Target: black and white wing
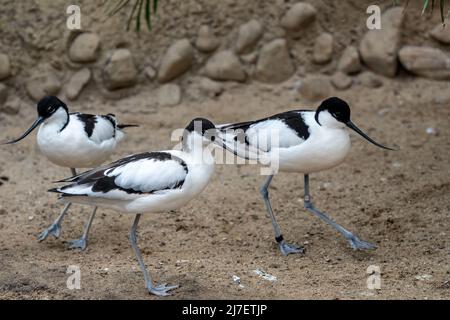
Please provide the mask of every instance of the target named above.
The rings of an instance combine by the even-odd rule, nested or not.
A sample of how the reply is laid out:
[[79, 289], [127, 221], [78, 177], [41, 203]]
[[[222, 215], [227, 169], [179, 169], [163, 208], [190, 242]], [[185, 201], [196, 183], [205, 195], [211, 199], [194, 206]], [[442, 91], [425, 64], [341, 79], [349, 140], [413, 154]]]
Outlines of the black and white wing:
[[73, 196], [83, 196], [108, 199], [113, 200], [127, 200], [136, 198], [145, 195], [162, 193], [170, 190], [177, 189], [182, 187], [188, 172], [188, 168], [185, 162], [180, 158], [173, 155], [168, 152], [149, 152], [129, 156], [102, 167], [91, 170], [58, 182], [70, 182], [69, 184], [48, 191], [60, 193], [62, 197]]
[[257, 159], [265, 153], [269, 152], [274, 148], [286, 148], [301, 144], [309, 138], [310, 134], [308, 125], [305, 119], [305, 115], [314, 115], [313, 111], [307, 110], [293, 110], [268, 117], [261, 120], [222, 125], [217, 126], [220, 131], [219, 136], [223, 141], [226, 149], [241, 157], [248, 159]]

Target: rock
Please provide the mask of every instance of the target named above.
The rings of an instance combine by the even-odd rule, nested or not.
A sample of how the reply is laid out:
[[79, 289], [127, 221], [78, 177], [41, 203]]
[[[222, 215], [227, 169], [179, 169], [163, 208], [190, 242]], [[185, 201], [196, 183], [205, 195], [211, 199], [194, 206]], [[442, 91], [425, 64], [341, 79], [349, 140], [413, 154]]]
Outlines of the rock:
[[370, 69], [377, 73], [390, 77], [394, 77], [397, 71], [397, 56], [400, 45], [401, 27], [404, 16], [402, 7], [394, 7], [384, 12], [381, 17], [381, 22], [382, 28], [379, 30], [369, 30], [364, 36], [360, 44], [359, 50], [363, 61]]
[[399, 59], [404, 68], [410, 72], [417, 75], [429, 78], [441, 80], [446, 80], [450, 79], [450, 56], [439, 49], [427, 47], [409, 46], [404, 46], [399, 52]]
[[[18, 114], [20, 110], [21, 102], [18, 98], [14, 98], [7, 101], [3, 103], [0, 103], [0, 113], [2, 113], [10, 115], [14, 115]], [[1, 97], [1, 93], [0, 91], [0, 95]], [[1, 87], [0, 89], [1, 92]]]
[[159, 105], [164, 106], [173, 106], [178, 105], [181, 101], [181, 87], [175, 84], [165, 84], [160, 87], [158, 91], [158, 101]]
[[331, 81], [333, 85], [336, 89], [343, 90], [350, 88], [353, 82], [352, 78], [350, 77], [346, 74], [340, 71], [338, 71], [332, 76]]
[[136, 83], [138, 73], [133, 60], [131, 53], [128, 49], [118, 49], [113, 52], [107, 61], [105, 66], [103, 70], [103, 78], [105, 85], [107, 89], [112, 90], [131, 86]]
[[179, 76], [189, 70], [192, 64], [194, 56], [194, 51], [188, 39], [183, 39], [177, 41], [169, 47], [164, 56], [161, 62], [158, 74], [158, 80], [162, 83], [167, 82]]
[[332, 91], [332, 87], [330, 81], [327, 77], [320, 75], [319, 76], [307, 75], [302, 81], [300, 87], [299, 92], [302, 98], [312, 102], [320, 101], [329, 96], [331, 91]]
[[216, 80], [246, 81], [246, 74], [243, 68], [239, 59], [232, 51], [228, 50], [224, 50], [217, 53], [208, 60], [205, 67], [205, 75], [210, 78]]
[[7, 88], [4, 84], [0, 83], [0, 105], [4, 104], [6, 102], [8, 95]]
[[144, 71], [145, 73], [145, 74], [149, 80], [153, 80], [155, 77], [157, 73], [157, 71], [151, 66], [147, 66]]
[[372, 73], [368, 71], [361, 73], [358, 77], [357, 82], [366, 87], [371, 88], [378, 88], [382, 86], [383, 84], [382, 80], [379, 77]]
[[236, 44], [236, 52], [240, 54], [249, 52], [257, 43], [261, 37], [263, 33], [263, 28], [260, 22], [254, 19], [240, 26], [238, 34], [238, 38]]
[[318, 64], [323, 64], [328, 62], [331, 61], [333, 53], [333, 37], [331, 34], [327, 33], [322, 33], [321, 35], [316, 38], [314, 47], [313, 56], [313, 61]]
[[258, 53], [256, 52], [252, 52], [252, 53], [241, 55], [240, 58], [243, 61], [248, 64], [252, 64], [256, 63], [256, 62], [258, 58]]
[[78, 62], [93, 62], [98, 58], [100, 45], [100, 39], [98, 35], [94, 33], [82, 33], [76, 37], [73, 41], [69, 49], [69, 57], [71, 61]]
[[282, 82], [290, 77], [294, 74], [295, 70], [294, 64], [290, 57], [287, 46], [287, 43], [285, 39], [276, 39], [263, 46], [260, 52], [254, 75], [255, 79], [263, 82], [274, 83]]
[[199, 30], [195, 45], [199, 51], [207, 53], [215, 50], [219, 47], [220, 43], [220, 42], [217, 38], [213, 33], [210, 27], [206, 25], [202, 25]]
[[91, 72], [89, 68], [83, 68], [75, 73], [71, 78], [68, 83], [66, 89], [66, 95], [68, 99], [72, 100], [76, 99], [79, 95], [82, 89], [84, 88], [91, 78]]
[[432, 38], [444, 44], [450, 44], [450, 25], [449, 27], [450, 20], [447, 19], [445, 22], [445, 26], [443, 26], [441, 22], [433, 28], [429, 33]]
[[200, 91], [208, 96], [212, 97], [216, 97], [220, 95], [223, 91], [224, 90], [222, 84], [218, 82], [211, 80], [208, 78], [203, 77], [199, 80], [198, 84]]
[[341, 57], [338, 63], [338, 70], [339, 70], [347, 74], [352, 74], [357, 73], [361, 71], [361, 64], [358, 49], [353, 46], [348, 46], [343, 52]]
[[0, 53], [0, 80], [2, 80], [8, 78], [11, 74], [11, 67], [9, 58], [6, 54]]
[[59, 79], [55, 73], [54, 73], [53, 69], [46, 65], [42, 65], [37, 67], [28, 78], [25, 82], [25, 88], [28, 94], [34, 101], [38, 101], [42, 98], [47, 95], [57, 95], [61, 88], [61, 83]]
[[281, 19], [280, 23], [283, 28], [289, 31], [298, 31], [306, 26], [312, 22], [315, 18], [317, 12], [315, 8], [311, 5], [307, 3], [302, 2], [298, 2], [289, 9], [284, 15]]

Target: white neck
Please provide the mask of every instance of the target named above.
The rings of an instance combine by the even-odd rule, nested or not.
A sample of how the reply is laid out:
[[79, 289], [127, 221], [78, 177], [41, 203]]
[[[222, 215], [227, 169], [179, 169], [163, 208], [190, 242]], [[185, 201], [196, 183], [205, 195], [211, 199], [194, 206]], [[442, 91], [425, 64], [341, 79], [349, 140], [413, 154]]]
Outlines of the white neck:
[[321, 126], [334, 129], [341, 129], [345, 127], [345, 124], [337, 120], [327, 111], [321, 111], [318, 116], [318, 120]]
[[60, 107], [57, 111], [44, 121], [45, 126], [50, 126], [55, 128], [55, 129], [59, 131], [62, 130], [69, 120], [69, 116], [67, 112], [64, 108]]

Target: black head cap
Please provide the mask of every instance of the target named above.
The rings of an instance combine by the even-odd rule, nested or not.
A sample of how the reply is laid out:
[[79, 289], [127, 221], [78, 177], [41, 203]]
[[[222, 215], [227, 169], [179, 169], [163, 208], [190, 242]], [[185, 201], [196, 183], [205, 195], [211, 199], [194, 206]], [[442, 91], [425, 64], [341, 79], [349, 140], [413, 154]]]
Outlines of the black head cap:
[[67, 105], [55, 96], [46, 96], [40, 100], [37, 105], [37, 107], [38, 115], [43, 118], [47, 118], [49, 117], [61, 107], [68, 111]]
[[337, 120], [343, 123], [346, 123], [350, 121], [350, 108], [347, 102], [337, 97], [331, 97], [324, 100], [317, 109], [315, 115], [315, 119], [320, 125], [319, 118], [319, 113], [322, 111], [327, 111]]
[[204, 118], [194, 118], [185, 129], [188, 133], [195, 131], [201, 134], [202, 135], [204, 135], [208, 130], [215, 129], [215, 125], [209, 120]]

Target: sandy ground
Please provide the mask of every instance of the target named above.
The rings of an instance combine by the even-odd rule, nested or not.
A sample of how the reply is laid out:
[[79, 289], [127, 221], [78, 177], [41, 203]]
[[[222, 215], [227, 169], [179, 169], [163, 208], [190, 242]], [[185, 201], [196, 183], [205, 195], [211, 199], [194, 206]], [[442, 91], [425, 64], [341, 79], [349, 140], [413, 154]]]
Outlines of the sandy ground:
[[[303, 209], [302, 176], [282, 173], [275, 178], [271, 190], [273, 205], [286, 239], [306, 246], [306, 255], [282, 257], [274, 241], [270, 222], [266, 215], [257, 189], [263, 180], [256, 166], [220, 165], [205, 193], [177, 212], [144, 216], [139, 229], [139, 243], [149, 269], [157, 282], [179, 283], [180, 287], [171, 298], [191, 298], [344, 299], [393, 299], [398, 298], [449, 299], [449, 266], [450, 244], [448, 229], [450, 179], [448, 175], [450, 94], [445, 95], [446, 82], [404, 79], [393, 81], [386, 80], [383, 87], [374, 90], [356, 86], [341, 96], [350, 102], [355, 123], [381, 142], [400, 145], [399, 152], [383, 151], [355, 137], [349, 159], [337, 169], [312, 175], [312, 193], [315, 204], [362, 238], [376, 243], [380, 247], [372, 252], [354, 252], [341, 236]], [[1, 185], [0, 231], [0, 298], [141, 299], [159, 299], [146, 293], [141, 274], [127, 238], [132, 216], [101, 209], [94, 223], [88, 249], [84, 252], [67, 250], [62, 240], [77, 238], [89, 213], [89, 207], [73, 206], [64, 222], [60, 240], [48, 239], [42, 243], [36, 242], [36, 235], [54, 219], [61, 208], [53, 194], [45, 193], [53, 181], [68, 175], [68, 170], [51, 165], [39, 154], [33, 136], [19, 144], [0, 148], [0, 176], [8, 177]], [[217, 122], [255, 118], [295, 107], [304, 107], [281, 85], [266, 91], [264, 86], [254, 85], [248, 88], [232, 88], [216, 100], [183, 104], [179, 106], [142, 115], [146, 97], [142, 94], [122, 101], [95, 106], [98, 113], [114, 108], [124, 121], [140, 123], [141, 127], [130, 132], [128, 141], [119, 148], [116, 157], [134, 152], [167, 148], [174, 144], [169, 139], [172, 128], [184, 127], [187, 120], [198, 115], [206, 116]], [[2, 138], [16, 136], [34, 119], [33, 111], [19, 117], [8, 118], [3, 127]], [[66, 289], [66, 270], [69, 265], [80, 265], [82, 277], [80, 290]], [[366, 288], [367, 268], [371, 265], [379, 266], [382, 274], [381, 289], [373, 291]], [[277, 281], [270, 282], [255, 275], [254, 269], [261, 269], [277, 277]], [[73, 103], [73, 110], [92, 110], [93, 105]], [[232, 275], [240, 276], [243, 288], [232, 282]], [[439, 130], [437, 135], [426, 134], [428, 126]]]
[[[139, 244], [149, 270], [157, 283], [176, 283], [180, 286], [169, 299], [227, 299], [231, 298], [256, 299], [450, 299], [450, 239], [449, 235], [450, 191], [450, 125], [450, 93], [448, 83], [414, 78], [402, 72], [395, 80], [383, 79], [383, 86], [374, 90], [355, 84], [350, 90], [333, 93], [347, 100], [351, 106], [353, 121], [379, 142], [400, 147], [398, 152], [383, 151], [353, 135], [353, 149], [346, 162], [337, 168], [311, 176], [312, 195], [316, 206], [363, 239], [377, 244], [379, 249], [369, 252], [353, 252], [343, 237], [303, 209], [303, 176], [282, 173], [275, 177], [270, 190], [274, 209], [286, 240], [306, 246], [305, 255], [281, 256], [273, 237], [273, 231], [258, 190], [264, 179], [257, 166], [218, 165], [211, 183], [201, 195], [179, 211], [163, 214], [146, 215], [139, 224]], [[83, 252], [67, 250], [63, 241], [79, 237], [91, 208], [73, 205], [63, 224], [61, 238], [38, 243], [36, 236], [55, 219], [62, 207], [47, 190], [55, 185], [51, 182], [69, 176], [69, 170], [51, 164], [38, 152], [34, 134], [19, 144], [0, 147], [0, 299], [161, 299], [147, 294], [141, 273], [127, 237], [133, 216], [100, 209], [94, 222], [88, 248]], [[114, 159], [136, 152], [165, 149], [175, 145], [170, 139], [171, 130], [184, 127], [195, 116], [207, 117], [218, 123], [258, 118], [294, 108], [316, 108], [316, 104], [305, 104], [291, 88], [298, 75], [283, 84], [270, 86], [252, 82], [244, 84], [227, 84], [225, 93], [215, 99], [196, 96], [191, 89], [191, 73], [176, 81], [183, 87], [183, 102], [177, 107], [158, 108], [155, 104], [156, 84], [145, 79], [141, 72], [147, 64], [156, 65], [168, 44], [176, 37], [185, 36], [194, 41], [200, 24], [211, 24], [217, 34], [227, 41], [233, 41], [232, 29], [253, 17], [263, 20], [267, 30], [261, 43], [280, 33], [274, 18], [282, 11], [283, 1], [254, 1], [180, 1], [167, 1], [161, 8], [161, 16], [152, 33], [139, 36], [123, 33], [125, 13], [112, 19], [104, 18], [97, 3], [83, 0], [84, 28], [100, 33], [104, 51], [123, 46], [130, 48], [135, 56], [142, 78], [129, 97], [119, 100], [109, 100], [96, 84], [88, 86], [77, 101], [69, 104], [72, 110], [94, 113], [115, 113], [123, 122], [141, 124], [140, 129], [130, 129], [127, 141], [118, 148]], [[0, 5], [0, 50], [13, 56], [13, 70], [32, 68], [37, 63], [48, 61], [64, 65], [65, 46], [60, 30], [55, 25], [63, 25], [65, 1], [3, 1]], [[331, 74], [333, 66], [318, 67], [310, 63], [313, 40], [321, 30], [334, 33], [338, 55], [348, 44], [357, 44], [364, 32], [366, 1], [312, 1], [322, 16], [310, 33], [290, 44], [301, 74], [318, 72]], [[9, 94], [18, 96], [22, 100], [20, 113], [16, 115], [0, 114], [0, 141], [20, 135], [36, 117], [35, 106], [25, 95], [22, 84], [28, 73], [20, 71], [8, 84]], [[430, 21], [413, 14], [407, 14], [402, 42], [410, 44], [428, 44], [431, 40], [423, 35], [439, 20]], [[79, 266], [81, 271], [81, 290], [68, 290], [66, 269], [71, 265]], [[368, 290], [366, 283], [368, 266], [378, 266], [381, 270], [381, 290]], [[261, 269], [278, 278], [271, 282], [256, 276], [254, 269]], [[233, 282], [233, 275], [240, 276], [242, 288]], [[427, 128], [434, 128], [437, 134], [426, 134]], [[197, 3], [201, 4], [203, 13], [199, 13]]]

